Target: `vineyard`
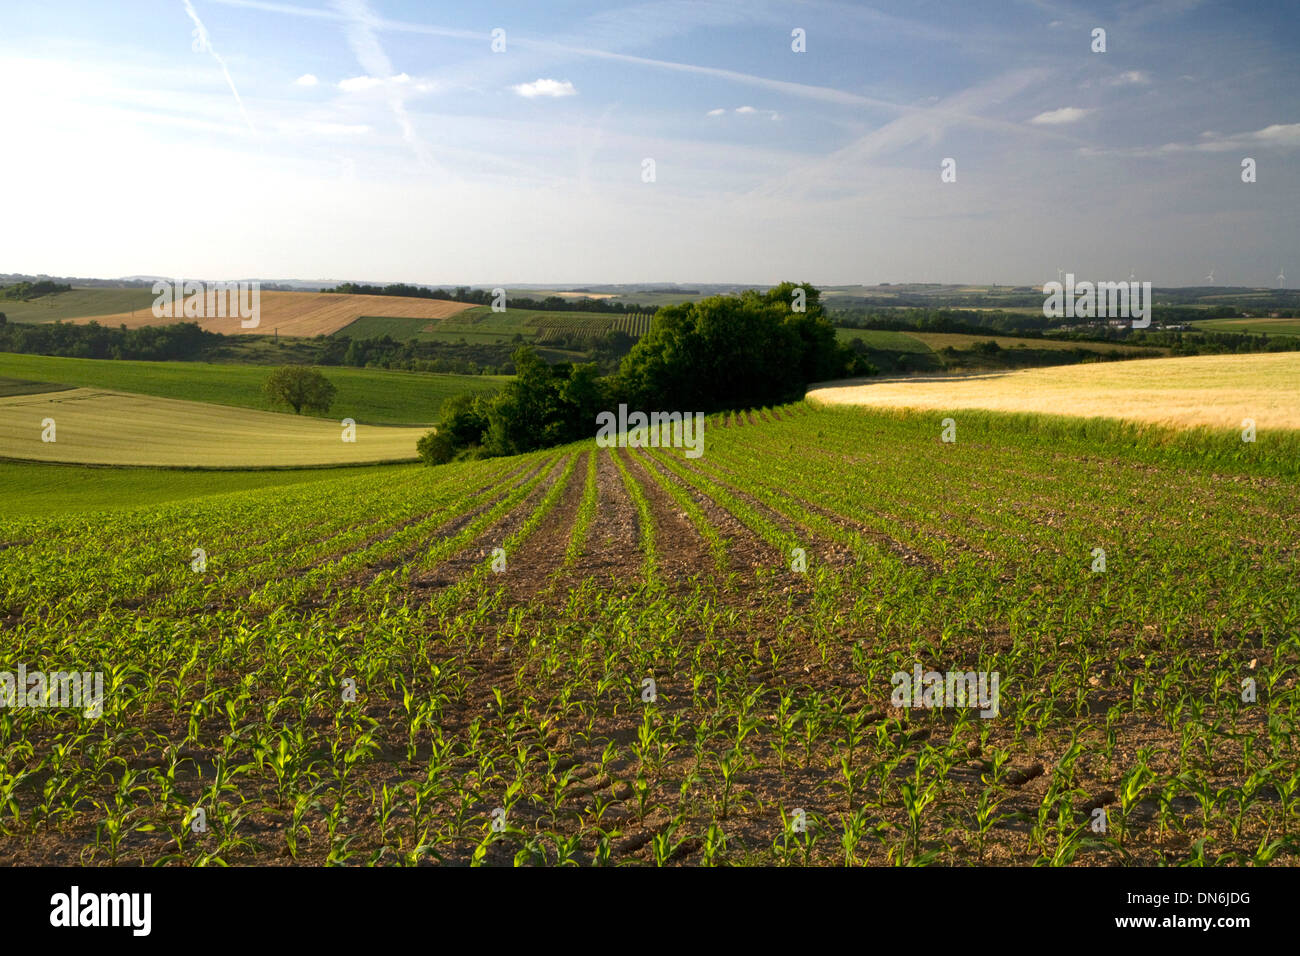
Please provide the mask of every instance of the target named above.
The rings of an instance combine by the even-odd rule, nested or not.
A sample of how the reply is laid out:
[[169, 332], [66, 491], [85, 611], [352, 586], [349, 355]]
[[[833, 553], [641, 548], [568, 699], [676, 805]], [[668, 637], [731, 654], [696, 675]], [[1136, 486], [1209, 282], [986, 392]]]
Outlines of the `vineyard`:
[[[959, 414], [957, 442], [941, 442], [939, 417], [801, 404], [710, 418], [701, 459], [670, 449], [566, 447], [529, 455], [426, 468], [409, 466], [122, 510], [0, 520], [0, 671], [103, 671], [102, 717], [43, 707], [0, 709], [0, 863], [182, 864], [1189, 864], [1295, 862], [1300, 845], [1300, 634], [1295, 526], [1298, 479], [1266, 458], [1197, 460], [1180, 447]], [[970, 706], [896, 706], [894, 677], [914, 670], [997, 674], [995, 715]]]
[[567, 342], [589, 344], [613, 331], [622, 331], [638, 339], [650, 331], [653, 315], [649, 313], [634, 313], [630, 314], [569, 314], [559, 317], [540, 317], [533, 320], [536, 331], [536, 342], [543, 345]]

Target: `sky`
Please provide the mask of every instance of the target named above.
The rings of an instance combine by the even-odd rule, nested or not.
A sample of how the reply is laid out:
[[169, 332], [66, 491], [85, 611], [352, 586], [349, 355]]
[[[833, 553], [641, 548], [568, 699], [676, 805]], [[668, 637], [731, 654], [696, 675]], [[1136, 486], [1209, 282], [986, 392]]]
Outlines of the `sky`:
[[[694, 0], [630, 3], [449, 3], [408, 0], [134, 0], [22, 3], [0, 0], [0, 191], [0, 271], [107, 278], [142, 274], [214, 279], [342, 279], [466, 284], [692, 282], [852, 284], [886, 282], [1041, 283], [1066, 270], [1085, 280], [1150, 280], [1156, 285], [1291, 285], [1300, 280], [1300, 25], [1296, 2], [977, 0], [855, 3]], [[1256, 182], [1242, 182], [1244, 159], [1254, 159]], [[1095, 52], [1094, 30], [1105, 30], [1105, 52]]]

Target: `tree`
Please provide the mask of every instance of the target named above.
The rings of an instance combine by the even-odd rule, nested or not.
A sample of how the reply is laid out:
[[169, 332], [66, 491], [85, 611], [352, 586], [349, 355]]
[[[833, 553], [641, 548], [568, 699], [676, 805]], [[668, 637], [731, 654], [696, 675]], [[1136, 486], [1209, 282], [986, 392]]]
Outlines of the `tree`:
[[464, 448], [482, 444], [485, 433], [489, 426], [490, 396], [472, 393], [462, 393], [445, 399], [442, 406], [438, 431], [447, 435], [454, 446]]
[[823, 316], [818, 290], [807, 284], [797, 285], [786, 282], [764, 293], [750, 290], [735, 296], [714, 296], [699, 301], [663, 307], [656, 314], [654, 326], [622, 360], [614, 391], [631, 405], [645, 409], [671, 409], [709, 412], [727, 408], [757, 407], [801, 398], [808, 383], [842, 377], [852, 367], [854, 355], [837, 341], [835, 331]]
[[328, 381], [318, 369], [301, 366], [287, 366], [275, 370], [265, 384], [264, 393], [271, 405], [288, 405], [297, 414], [301, 414], [303, 410], [325, 414], [333, 403], [337, 391], [334, 385]]

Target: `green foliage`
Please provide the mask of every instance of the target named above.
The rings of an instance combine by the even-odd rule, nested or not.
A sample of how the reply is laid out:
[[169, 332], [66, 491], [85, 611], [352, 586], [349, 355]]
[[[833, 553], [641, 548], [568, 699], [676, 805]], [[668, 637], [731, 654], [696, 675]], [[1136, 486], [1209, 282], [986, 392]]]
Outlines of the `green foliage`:
[[56, 322], [42, 325], [17, 323], [0, 325], [0, 351], [84, 358], [117, 359], [170, 360], [197, 358], [217, 344], [223, 337], [215, 333], [206, 332], [195, 322], [177, 323], [166, 326], [148, 326], [135, 329], [105, 327], [96, 322], [78, 324]]
[[515, 351], [516, 377], [504, 387], [492, 402], [488, 412], [485, 450], [490, 455], [515, 454], [578, 440], [593, 433], [596, 413], [605, 405], [605, 390], [594, 364], [573, 365], [567, 362], [549, 366], [530, 346]]
[[303, 410], [325, 414], [333, 404], [337, 391], [336, 387], [326, 379], [319, 370], [300, 366], [286, 366], [273, 371], [264, 387], [266, 397], [271, 404], [282, 404], [291, 407], [295, 414], [301, 414]]
[[440, 429], [429, 432], [417, 442], [417, 452], [424, 463], [428, 465], [441, 465], [452, 461], [455, 456], [456, 448], [451, 435], [444, 430]]
[[607, 403], [607, 388], [595, 364], [546, 363], [532, 347], [525, 346], [513, 353], [516, 376], [493, 396], [463, 394], [447, 400], [443, 406], [439, 431], [425, 436], [420, 443], [429, 450], [420, 456], [431, 465], [452, 460], [460, 452], [475, 450], [488, 457], [516, 454], [579, 440], [593, 433], [596, 414]]
[[41, 296], [71, 291], [71, 285], [59, 283], [47, 280], [41, 280], [34, 282], [22, 281], [6, 286], [0, 286], [0, 298], [15, 300], [27, 300]]
[[[461, 403], [444, 410], [444, 425], [452, 429], [454, 447], [463, 449], [475, 444], [474, 435], [481, 435], [482, 453], [488, 456], [515, 454], [583, 439], [593, 434], [597, 414], [617, 403], [647, 409], [711, 412], [722, 408], [759, 407], [800, 397], [810, 382], [875, 371], [837, 340], [836, 331], [824, 318], [818, 290], [808, 284], [785, 282], [763, 293], [751, 290], [735, 297], [719, 296], [659, 310], [652, 328], [624, 357], [616, 375], [601, 379], [598, 364], [546, 363], [531, 346], [514, 352], [515, 378], [494, 399], [478, 404]], [[626, 346], [626, 338], [610, 340], [607, 355]]]
[[[758, 407], [800, 398], [807, 384], [849, 375], [854, 365], [851, 353], [837, 342], [834, 328], [825, 320], [818, 290], [808, 284], [783, 283], [765, 292], [750, 290], [735, 296], [717, 296], [660, 309], [650, 333], [641, 339], [622, 362], [613, 391], [635, 407], [714, 411], [726, 408]], [[795, 311], [796, 290], [803, 290], [804, 312]]]

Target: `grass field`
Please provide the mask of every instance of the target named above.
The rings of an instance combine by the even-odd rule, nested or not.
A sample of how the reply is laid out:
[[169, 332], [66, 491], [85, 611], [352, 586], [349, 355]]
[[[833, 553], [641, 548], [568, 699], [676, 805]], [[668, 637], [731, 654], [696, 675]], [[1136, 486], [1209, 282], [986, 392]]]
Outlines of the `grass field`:
[[951, 347], [960, 350], [972, 348], [976, 343], [991, 341], [996, 342], [1003, 349], [1021, 348], [1047, 350], [1072, 350], [1077, 349], [1105, 354], [1113, 352], [1129, 354], [1157, 351], [1149, 348], [1118, 343], [1079, 341], [1073, 341], [1048, 337], [1040, 338], [1008, 336], [995, 334], [979, 335], [944, 333], [914, 332], [908, 334], [935, 350]]
[[93, 321], [106, 326], [135, 328], [170, 324], [180, 321], [195, 321], [205, 330], [230, 335], [278, 335], [288, 337], [307, 337], [332, 334], [364, 315], [384, 315], [432, 320], [450, 317], [471, 307], [464, 303], [415, 297], [272, 291], [261, 291], [260, 296], [260, 318], [257, 327], [244, 328], [239, 317], [182, 318], [156, 318], [152, 311], [153, 296], [145, 305], [109, 314], [89, 314], [71, 320], [81, 324]]
[[1241, 430], [1243, 419], [1252, 419], [1258, 429], [1300, 429], [1300, 356], [1295, 353], [1201, 356], [1065, 366], [973, 375], [871, 380], [849, 383], [826, 383], [809, 391], [810, 402], [951, 411], [970, 409], [1099, 417], [1176, 426]]
[[[159, 362], [82, 359], [0, 353], [0, 376], [139, 393], [161, 397], [268, 410], [272, 410], [261, 390], [272, 370], [266, 367], [192, 362]], [[337, 396], [328, 416], [333, 422], [348, 417], [362, 423], [386, 425], [436, 423], [444, 399], [463, 392], [496, 391], [509, 377], [422, 373], [339, 367], [321, 369], [326, 378], [337, 387]]]
[[435, 324], [421, 318], [375, 316], [361, 316], [331, 334], [358, 339], [376, 338], [387, 335], [399, 342], [405, 342], [413, 338], [422, 341], [432, 341], [431, 336], [423, 330]]
[[[340, 422], [243, 408], [87, 388], [77, 388], [49, 393], [0, 398], [0, 457], [25, 460], [71, 462], [90, 464], [222, 468], [291, 467], [413, 460], [416, 456], [416, 444], [424, 428], [357, 424], [354, 442], [345, 442]], [[43, 441], [43, 422], [48, 418], [55, 420], [55, 441]]]
[[[1095, 355], [1099, 358], [1153, 356], [1165, 351], [1110, 343], [1076, 342], [1047, 338], [1042, 339], [999, 335], [868, 330], [841, 327], [836, 330], [840, 342], [862, 342], [866, 349], [862, 356], [886, 375], [985, 370], [1001, 370], [1029, 366], [1048, 366], [1090, 359]], [[991, 341], [998, 344], [1000, 351], [990, 353], [977, 348]]]
[[[9, 710], [0, 723], [0, 863], [359, 864], [1169, 864], [1298, 862], [1300, 685], [1294, 457], [1299, 441], [1270, 458], [1266, 446], [1204, 459], [1194, 449], [1060, 421], [974, 415], [954, 445], [941, 442], [932, 416], [803, 405], [710, 419], [702, 459], [667, 450], [594, 449], [587, 443], [514, 458], [370, 472], [101, 513], [0, 518], [0, 666], [104, 672], [103, 716], [56, 708]], [[998, 694], [976, 706], [900, 707], [896, 683], [915, 669], [999, 675]], [[4, 479], [23, 488], [40, 483], [50, 469], [12, 465]], [[1258, 698], [1238, 692], [1245, 678], [1257, 683]], [[203, 809], [206, 831], [188, 824]]]
[[203, 498], [211, 505], [213, 496], [231, 493], [266, 492], [292, 485], [336, 480], [338, 476], [361, 475], [382, 482], [391, 472], [392, 466], [360, 466], [355, 468], [229, 471], [213, 471], [106, 467], [0, 461], [0, 486], [4, 487], [4, 511], [9, 517], [68, 516], [105, 511], [138, 510], [183, 500]]
[[1202, 331], [1249, 332], [1273, 335], [1300, 335], [1300, 319], [1288, 318], [1241, 318], [1239, 319], [1217, 319], [1203, 320], [1192, 323], [1194, 329]]
[[60, 390], [71, 386], [58, 385], [45, 382], [34, 381], [0, 376], [0, 397], [27, 395]]
[[848, 328], [836, 328], [837, 337], [841, 342], [854, 341], [861, 341], [870, 348], [909, 353], [923, 354], [931, 351], [931, 347], [915, 334], [902, 332]]
[[107, 288], [103, 287], [81, 288], [75, 287], [70, 291], [23, 301], [0, 299], [0, 310], [11, 322], [38, 323], [66, 320], [95, 315], [114, 314], [136, 310], [149, 310], [156, 297], [149, 288]]
[[638, 337], [650, 329], [650, 314], [629, 315], [580, 312], [545, 311], [507, 308], [504, 312], [493, 312], [490, 307], [476, 306], [434, 322], [386, 316], [363, 316], [333, 333], [355, 339], [389, 335], [399, 342], [413, 338], [422, 341], [496, 345], [512, 343], [518, 335], [523, 341], [544, 344], [554, 341], [558, 335], [592, 338], [598, 337], [613, 329], [620, 329]]

